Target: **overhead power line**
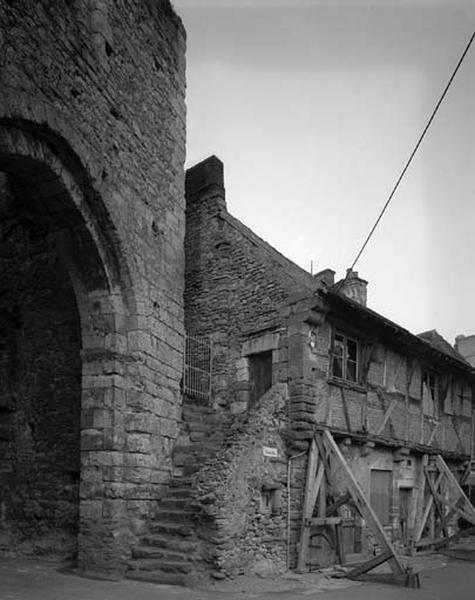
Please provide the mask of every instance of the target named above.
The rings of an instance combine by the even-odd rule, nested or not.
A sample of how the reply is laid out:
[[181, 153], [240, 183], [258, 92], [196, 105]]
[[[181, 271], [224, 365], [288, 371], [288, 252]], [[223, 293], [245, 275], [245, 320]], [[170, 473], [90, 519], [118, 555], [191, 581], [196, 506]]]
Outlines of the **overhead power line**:
[[369, 233], [352, 264], [350, 270], [352, 271], [367, 245], [395, 194], [402, 180], [421, 144], [445, 97], [452, 83], [470, 48], [475, 37], [475, 31], [467, 44], [457, 64], [430, 117], [405, 165], [398, 178], [390, 194], [379, 215]]

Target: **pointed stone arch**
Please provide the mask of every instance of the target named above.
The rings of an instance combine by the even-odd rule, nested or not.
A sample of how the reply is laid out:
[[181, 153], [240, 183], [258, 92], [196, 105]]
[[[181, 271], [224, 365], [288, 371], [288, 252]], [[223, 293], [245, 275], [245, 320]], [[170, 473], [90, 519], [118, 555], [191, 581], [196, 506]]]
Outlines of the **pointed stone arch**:
[[80, 567], [86, 570], [118, 571], [122, 569], [129, 555], [132, 538], [123, 476], [128, 445], [124, 426], [126, 395], [128, 387], [127, 371], [137, 358], [129, 351], [128, 332], [137, 330], [134, 288], [113, 222], [81, 163], [65, 141], [48, 129], [26, 121], [2, 119], [0, 123], [0, 171], [6, 173], [14, 194], [14, 209], [48, 233], [71, 281], [80, 321], [80, 403], [80, 477], [78, 505], [78, 557]]

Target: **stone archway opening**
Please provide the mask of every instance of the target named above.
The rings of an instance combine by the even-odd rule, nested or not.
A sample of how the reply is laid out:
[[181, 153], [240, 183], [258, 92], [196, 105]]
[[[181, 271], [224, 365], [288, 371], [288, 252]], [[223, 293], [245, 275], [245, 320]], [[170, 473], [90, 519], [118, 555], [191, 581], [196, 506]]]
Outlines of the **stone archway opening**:
[[72, 155], [64, 155], [64, 147], [40, 136], [26, 124], [0, 124], [0, 350], [0, 553], [38, 555], [59, 558], [77, 558], [81, 568], [116, 569], [128, 539], [118, 548], [116, 529], [126, 530], [123, 498], [114, 498], [112, 507], [108, 488], [114, 488], [117, 497], [122, 478], [121, 467], [124, 448], [123, 419], [120, 413], [123, 396], [122, 366], [127, 349], [127, 305], [132, 301], [127, 272], [122, 267], [112, 225], [99, 196], [95, 195], [80, 165]]
[[81, 327], [75, 295], [67, 268], [57, 246], [54, 229], [30, 207], [22, 186], [22, 179], [0, 171], [0, 493], [0, 550], [24, 554], [71, 557], [76, 555], [79, 518], [81, 383]]

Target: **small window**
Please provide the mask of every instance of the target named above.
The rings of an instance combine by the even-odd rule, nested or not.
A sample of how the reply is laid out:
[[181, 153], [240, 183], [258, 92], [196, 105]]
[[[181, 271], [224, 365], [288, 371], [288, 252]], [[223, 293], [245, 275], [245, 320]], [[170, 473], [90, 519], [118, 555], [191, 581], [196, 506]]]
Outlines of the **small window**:
[[331, 373], [333, 377], [354, 382], [358, 382], [359, 368], [359, 346], [357, 341], [339, 332], [335, 332], [334, 339], [332, 357]]
[[265, 488], [261, 490], [260, 507], [260, 512], [264, 514], [275, 515], [279, 513], [281, 506], [281, 490], [277, 488], [269, 489]]

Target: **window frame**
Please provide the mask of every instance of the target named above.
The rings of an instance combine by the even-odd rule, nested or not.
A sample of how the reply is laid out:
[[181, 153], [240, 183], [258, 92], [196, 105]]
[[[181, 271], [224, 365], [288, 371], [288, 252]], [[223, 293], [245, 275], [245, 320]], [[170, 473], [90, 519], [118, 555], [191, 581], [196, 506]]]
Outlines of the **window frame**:
[[[360, 385], [361, 359], [361, 343], [359, 339], [353, 335], [349, 335], [337, 328], [333, 329], [330, 363], [330, 378], [350, 384]], [[335, 366], [337, 358], [340, 358], [341, 363], [341, 374], [335, 373]], [[348, 377], [348, 364], [354, 365], [354, 378]], [[351, 354], [355, 359], [349, 357], [349, 342], [355, 345], [356, 352]], [[337, 353], [336, 349], [337, 347], [336, 342], [339, 341], [339, 346], [342, 350], [341, 354]]]
[[452, 415], [458, 417], [468, 417], [465, 410], [466, 403], [470, 403], [471, 406], [473, 402], [471, 385], [464, 379], [460, 378], [453, 382], [452, 391]]

